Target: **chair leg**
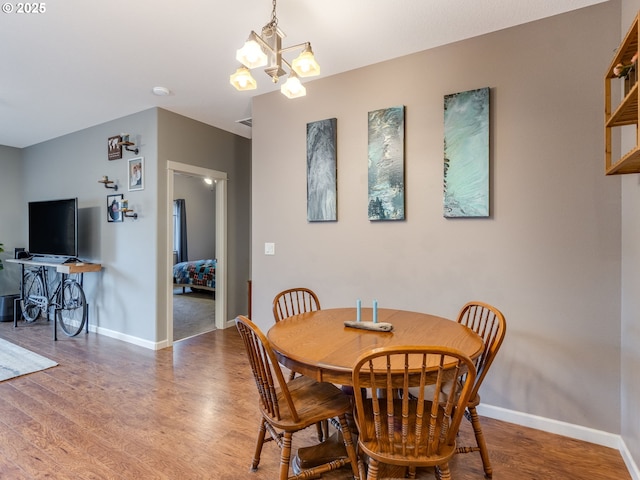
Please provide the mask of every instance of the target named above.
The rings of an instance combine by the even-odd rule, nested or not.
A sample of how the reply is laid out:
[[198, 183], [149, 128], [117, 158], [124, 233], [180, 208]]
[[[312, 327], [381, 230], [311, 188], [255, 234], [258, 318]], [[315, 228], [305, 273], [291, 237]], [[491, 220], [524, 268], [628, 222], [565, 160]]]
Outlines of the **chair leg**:
[[443, 463], [445, 464], [435, 466], [435, 475], [437, 480], [451, 480], [451, 475], [448, 463]]
[[375, 460], [371, 458], [369, 458], [369, 460], [367, 472], [367, 480], [377, 480], [378, 478], [378, 470], [379, 466], [378, 461]]
[[291, 453], [292, 441], [292, 432], [285, 432], [282, 439], [281, 452], [281, 460], [280, 465], [279, 480], [287, 480], [289, 471]]
[[486, 444], [479, 418], [475, 407], [469, 407], [468, 410], [476, 439], [482, 460], [484, 471], [487, 478], [492, 478], [492, 469]]
[[362, 478], [363, 472], [360, 472], [358, 459], [353, 441], [353, 438], [345, 415], [341, 415], [338, 419], [340, 423], [341, 430], [344, 443], [351, 465], [353, 474], [355, 479], [359, 479]]
[[262, 448], [265, 440], [266, 430], [266, 426], [264, 418], [261, 422], [259, 431], [255, 450], [251, 468], [251, 471], [256, 471], [259, 465]]

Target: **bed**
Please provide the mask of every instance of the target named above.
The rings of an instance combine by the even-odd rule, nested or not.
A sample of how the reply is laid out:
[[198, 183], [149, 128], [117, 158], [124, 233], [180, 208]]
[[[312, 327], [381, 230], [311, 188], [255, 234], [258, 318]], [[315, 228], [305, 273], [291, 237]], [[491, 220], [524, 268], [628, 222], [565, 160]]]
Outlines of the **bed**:
[[186, 286], [190, 287], [193, 291], [202, 290], [206, 290], [215, 292], [216, 283], [215, 278], [216, 259], [204, 259], [202, 260], [196, 260], [174, 264], [173, 271], [173, 281], [174, 287], [183, 287], [183, 293]]

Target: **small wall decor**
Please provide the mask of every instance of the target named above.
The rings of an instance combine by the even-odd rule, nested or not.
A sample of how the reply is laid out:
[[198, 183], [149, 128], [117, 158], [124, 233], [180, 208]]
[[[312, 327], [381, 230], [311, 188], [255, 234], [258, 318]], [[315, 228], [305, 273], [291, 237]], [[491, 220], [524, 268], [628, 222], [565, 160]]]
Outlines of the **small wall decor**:
[[125, 218], [131, 218], [136, 219], [138, 218], [138, 214], [134, 212], [134, 210], [129, 208], [129, 204], [127, 199], [122, 199], [119, 203], [119, 209], [124, 219]]
[[137, 155], [139, 154], [139, 150], [136, 146], [134, 141], [133, 140], [131, 135], [127, 133], [121, 133], [120, 137], [121, 139], [119, 143], [120, 147], [124, 146], [124, 149]]
[[368, 216], [369, 220], [405, 220], [405, 211], [404, 156], [404, 118], [405, 106], [398, 106], [369, 112], [368, 117]]
[[490, 89], [488, 87], [444, 96], [444, 217], [489, 217], [489, 105]]
[[123, 194], [114, 194], [107, 196], [107, 220], [109, 223], [116, 222], [123, 222], [123, 216], [120, 210], [120, 203], [123, 198]]
[[307, 123], [307, 218], [308, 222], [323, 221], [337, 221], [337, 149], [336, 145], [337, 139], [337, 118]]
[[128, 160], [128, 191], [144, 190], [144, 157], [135, 157]]
[[109, 189], [113, 189], [114, 191], [118, 191], [118, 186], [115, 181], [110, 180], [105, 174], [99, 181], [98, 179], [98, 183], [100, 183], [104, 184], [105, 188]]
[[118, 136], [113, 136], [108, 138], [108, 160], [114, 160], [122, 158], [122, 147], [121, 143], [122, 139], [120, 135], [116, 135]]

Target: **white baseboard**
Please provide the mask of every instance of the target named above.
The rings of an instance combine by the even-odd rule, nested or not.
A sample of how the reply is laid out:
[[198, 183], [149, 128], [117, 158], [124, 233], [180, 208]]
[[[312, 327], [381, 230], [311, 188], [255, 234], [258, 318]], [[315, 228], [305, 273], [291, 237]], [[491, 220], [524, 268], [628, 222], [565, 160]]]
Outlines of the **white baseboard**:
[[480, 415], [495, 419], [560, 435], [619, 450], [630, 474], [633, 480], [640, 480], [640, 472], [627, 447], [624, 441], [620, 435], [614, 434], [534, 415], [524, 413], [493, 406], [480, 404], [477, 409]]
[[146, 348], [154, 350], [158, 350], [166, 347], [168, 342], [154, 342], [129, 335], [124, 334], [120, 332], [115, 331], [101, 327], [91, 326], [91, 324], [89, 330], [105, 336], [113, 338], [129, 343]]

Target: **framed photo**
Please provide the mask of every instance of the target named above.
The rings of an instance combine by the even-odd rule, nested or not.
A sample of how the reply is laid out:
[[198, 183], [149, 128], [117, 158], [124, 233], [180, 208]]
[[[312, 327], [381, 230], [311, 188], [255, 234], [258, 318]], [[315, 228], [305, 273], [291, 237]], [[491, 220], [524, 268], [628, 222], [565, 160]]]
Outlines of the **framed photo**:
[[143, 157], [136, 157], [128, 160], [128, 191], [144, 190], [144, 161]]
[[123, 194], [113, 194], [107, 196], [107, 220], [109, 223], [116, 222], [123, 222], [123, 215], [120, 209], [120, 203], [123, 199]]
[[122, 158], [122, 147], [121, 143], [122, 139], [120, 135], [116, 135], [118, 136], [113, 136], [108, 138], [108, 160], [114, 160]]

